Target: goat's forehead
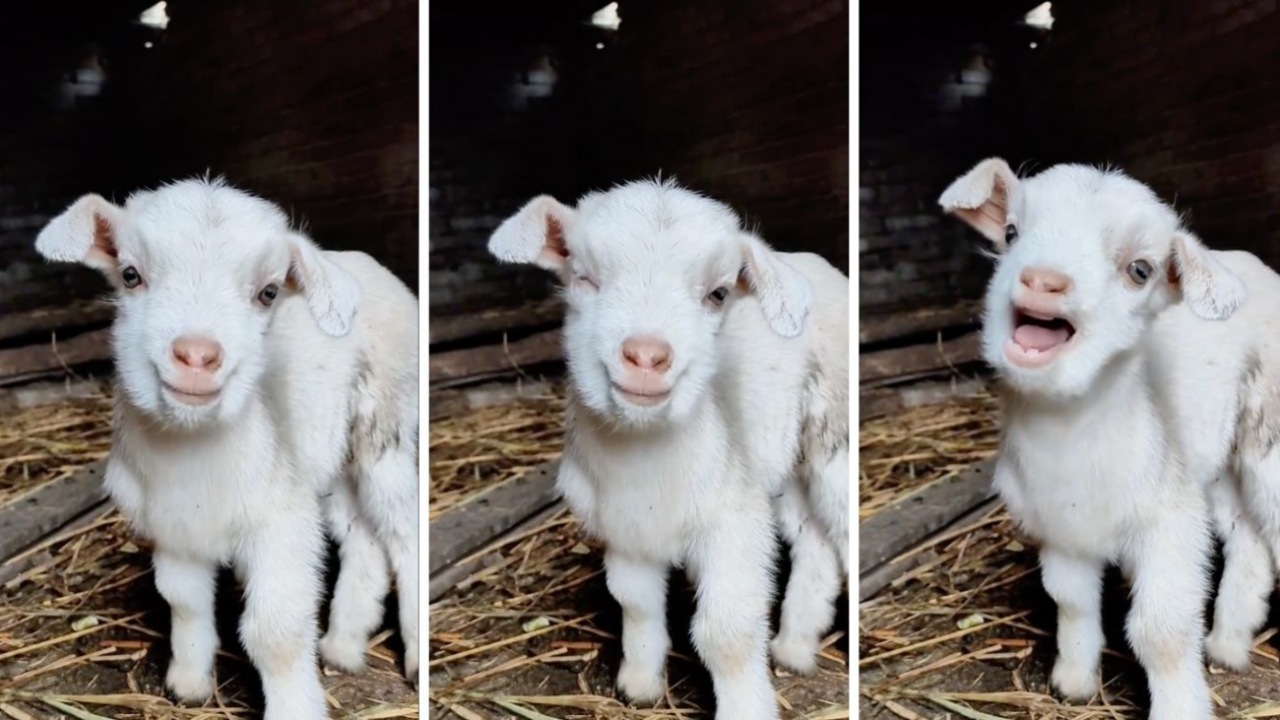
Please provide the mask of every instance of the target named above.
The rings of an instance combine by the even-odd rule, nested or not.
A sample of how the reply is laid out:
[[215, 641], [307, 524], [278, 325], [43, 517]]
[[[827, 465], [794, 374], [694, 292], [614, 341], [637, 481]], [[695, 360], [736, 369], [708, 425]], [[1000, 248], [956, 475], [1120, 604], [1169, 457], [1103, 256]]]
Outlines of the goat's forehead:
[[1028, 207], [1037, 211], [1074, 210], [1084, 207], [1095, 208], [1094, 215], [1104, 212], [1129, 208], [1167, 209], [1151, 189], [1144, 184], [1123, 174], [1078, 166], [1058, 166], [1023, 182], [1025, 201]]
[[184, 181], [152, 191], [140, 192], [128, 198], [125, 208], [129, 217], [141, 225], [162, 225], [193, 230], [231, 226], [247, 231], [257, 228], [258, 233], [274, 233], [287, 229], [288, 219], [282, 210], [273, 203], [221, 184], [201, 181]]
[[1023, 217], [1018, 220], [1022, 225], [1047, 223], [1066, 228], [1073, 227], [1107, 233], [1116, 230], [1148, 231], [1139, 234], [1163, 235], [1172, 233], [1178, 225], [1176, 214], [1145, 185], [1122, 174], [1072, 166], [1057, 172], [1051, 170], [1030, 179], [1024, 185]]
[[732, 210], [720, 203], [677, 188], [652, 185], [629, 186], [584, 198], [579, 205], [579, 220], [574, 238], [581, 246], [579, 250], [596, 262], [652, 265], [656, 268], [667, 266], [698, 272], [733, 267], [741, 258], [739, 236], [740, 222]]
[[130, 197], [126, 204], [126, 214], [129, 231], [124, 234], [125, 250], [134, 249], [156, 261], [221, 263], [231, 267], [246, 263], [263, 264], [287, 257], [287, 216], [272, 203], [224, 186], [196, 181], [188, 181]]

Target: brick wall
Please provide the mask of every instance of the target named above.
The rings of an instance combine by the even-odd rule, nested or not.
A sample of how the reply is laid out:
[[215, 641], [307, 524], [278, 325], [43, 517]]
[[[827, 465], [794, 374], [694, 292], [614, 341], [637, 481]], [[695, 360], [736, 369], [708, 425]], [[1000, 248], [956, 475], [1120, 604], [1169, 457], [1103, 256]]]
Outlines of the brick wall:
[[986, 155], [1007, 152], [1010, 139], [1018, 127], [1020, 72], [1030, 53], [1030, 42], [1044, 40], [1018, 22], [1034, 3], [995, 2], [984, 4], [939, 4], [925, 13], [913, 5], [881, 5], [868, 9], [862, 19], [861, 104], [858, 243], [861, 311], [871, 313], [950, 302], [980, 295], [991, 264], [978, 253], [980, 240], [959, 223], [943, 217], [935, 201], [951, 180]]
[[418, 285], [418, 3], [413, 0], [329, 0], [301, 3], [217, 3], [200, 0], [169, 0], [170, 26], [156, 59], [156, 113], [170, 124], [166, 132], [175, 151], [164, 163], [167, 175], [194, 174], [209, 168], [291, 210], [324, 248], [364, 250], [384, 263], [415, 290]]
[[491, 229], [536, 193], [549, 192], [570, 203], [586, 190], [661, 172], [730, 203], [780, 249], [817, 251], [848, 270], [848, 4], [839, 0], [793, 0], [786, 2], [719, 0], [696, 3], [655, 0], [620, 4], [621, 28], [615, 35], [590, 27], [586, 21], [604, 2], [561, 4], [554, 14], [539, 6], [488, 7], [484, 21], [453, 4], [432, 17], [432, 53], [447, 53], [451, 63], [432, 67], [431, 186], [431, 312], [452, 313], [538, 298], [551, 290], [550, 278], [543, 271], [498, 266], [483, 249]]
[[431, 53], [430, 202], [429, 215], [430, 305], [432, 314], [457, 313], [544, 297], [553, 290], [550, 276], [543, 271], [521, 266], [498, 265], [484, 249], [489, 235], [503, 219], [536, 194], [551, 193], [568, 202], [585, 190], [582, 132], [588, 121], [578, 107], [589, 95], [579, 78], [601, 34], [586, 23], [596, 3], [565, 2], [549, 8], [536, 3], [500, 2], [489, 5], [453, 1], [433, 8]]
[[[22, 4], [6, 9], [5, 21], [0, 24], [0, 94], [6, 101], [0, 116], [0, 314], [95, 295], [106, 289], [98, 274], [71, 265], [46, 263], [33, 249], [34, 238], [44, 224], [82, 193], [92, 191], [112, 194], [134, 182], [134, 172], [146, 161], [133, 154], [131, 108], [121, 91], [129, 85], [126, 79], [145, 50], [148, 31], [129, 22], [136, 14], [128, 3], [80, 4], [63, 0], [48, 3]], [[106, 84], [94, 83], [105, 74]]]
[[1086, 0], [1056, 6], [1052, 42], [1028, 70], [1027, 105], [1026, 133], [1020, 140], [1022, 152], [1042, 167], [1058, 161], [1114, 162], [1189, 213], [1191, 227], [1213, 245], [1251, 250], [1280, 267], [1280, 89], [1275, 70], [1280, 44], [1280, 17], [1276, 0], [1210, 0], [1200, 3], [1164, 3], [1149, 0], [1121, 4]]
[[604, 183], [663, 171], [730, 204], [761, 230], [763, 237], [782, 250], [817, 252], [848, 273], [849, 153], [848, 3], [843, 0], [726, 0], [692, 3], [679, 0], [653, 0], [619, 7], [623, 18], [616, 47], [606, 54], [597, 76], [599, 99], [594, 108], [591, 157], [598, 158], [595, 182]]
[[[872, 47], [863, 58], [860, 238], [863, 312], [943, 303], [980, 294], [990, 268], [974, 251], [982, 241], [959, 223], [944, 219], [934, 205], [937, 195], [958, 174], [983, 157], [998, 153], [1030, 173], [1058, 162], [1114, 163], [1148, 184], [1189, 216], [1191, 226], [1213, 246], [1248, 249], [1280, 267], [1280, 88], [1274, 71], [1280, 27], [1276, 0], [1210, 0], [1200, 3], [1078, 1], [1053, 5], [1054, 25], [1047, 35], [1016, 24], [1035, 2], [992, 4], [990, 16], [974, 19], [972, 7], [939, 10], [931, 19], [886, 14], [862, 20]], [[975, 58], [984, 52], [992, 59], [991, 83], [982, 97], [964, 89], [966, 79], [980, 79]]]
[[417, 287], [417, 4], [411, 0], [331, 0], [314, 3], [235, 4], [169, 0], [169, 29], [161, 34], [133, 22], [149, 1], [100, 3], [57, 0], [14, 9], [0, 25], [0, 90], [7, 99], [0, 126], [0, 311], [11, 311], [98, 294], [107, 288], [94, 272], [43, 262], [31, 247], [40, 228], [80, 194], [93, 191], [121, 201], [128, 192], [209, 168], [288, 207], [326, 247], [363, 249], [383, 261], [412, 286]]

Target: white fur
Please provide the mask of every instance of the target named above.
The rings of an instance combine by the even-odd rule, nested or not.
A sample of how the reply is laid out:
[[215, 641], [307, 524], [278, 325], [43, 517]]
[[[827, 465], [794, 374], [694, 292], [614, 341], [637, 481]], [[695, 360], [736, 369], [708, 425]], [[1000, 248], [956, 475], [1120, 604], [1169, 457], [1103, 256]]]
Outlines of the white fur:
[[[1000, 233], [998, 262], [986, 296], [983, 350], [1004, 381], [1002, 436], [994, 483], [1014, 516], [1040, 543], [1044, 587], [1059, 606], [1058, 657], [1050, 680], [1063, 695], [1080, 700], [1096, 693], [1103, 641], [1100, 602], [1102, 572], [1108, 563], [1117, 562], [1133, 584], [1133, 607], [1126, 626], [1128, 637], [1150, 680], [1152, 719], [1208, 718], [1212, 713], [1202, 662], [1202, 606], [1207, 593], [1212, 524], [1226, 540], [1227, 568], [1207, 648], [1215, 660], [1234, 667], [1247, 666], [1250, 640], [1264, 619], [1272, 573], [1253, 518], [1242, 511], [1239, 482], [1258, 474], [1266, 463], [1251, 452], [1249, 424], [1241, 421], [1241, 398], [1256, 391], [1258, 347], [1274, 334], [1265, 330], [1280, 314], [1280, 278], [1247, 253], [1209, 251], [1148, 188], [1121, 173], [1073, 165], [1055, 166], [1032, 178], [1016, 179], [1002, 160], [986, 160], [943, 193], [941, 206], [993, 236], [991, 220], [1017, 226], [1017, 239], [1007, 248]], [[1010, 348], [1020, 273], [1032, 267], [1059, 271], [1072, 280], [1054, 315], [1071, 320], [1076, 337], [1040, 368], [1020, 364]], [[1155, 269], [1145, 285], [1129, 281], [1126, 269], [1134, 259], [1146, 259]], [[984, 193], [1004, 196], [983, 211]], [[992, 194], [992, 177], [1009, 178]], [[1266, 506], [1280, 508], [1280, 495]]]
[[[739, 218], [726, 206], [664, 181], [640, 181], [585, 196], [574, 209], [542, 195], [499, 227], [489, 243], [495, 257], [539, 265], [560, 274], [568, 306], [564, 335], [572, 386], [558, 488], [587, 530], [605, 542], [608, 587], [623, 609], [623, 661], [617, 684], [632, 701], [653, 702], [665, 691], [667, 571], [682, 565], [696, 583], [698, 605], [692, 625], [693, 643], [712, 674], [719, 720], [765, 720], [779, 716], [768, 670], [767, 639], [775, 557], [773, 497], [796, 562], [774, 651], [778, 660], [799, 669], [812, 668], [820, 635], [831, 623], [847, 551], [848, 443], [847, 381], [848, 279], [816, 255], [778, 253], [740, 227]], [[629, 370], [623, 361], [622, 342], [643, 335], [670, 344], [670, 368], [662, 375]], [[619, 388], [639, 383], [670, 393], [657, 404], [632, 404]], [[718, 287], [730, 291], [721, 308], [709, 297]]]
[[[324, 252], [293, 229], [279, 207], [215, 180], [185, 180], [131, 196], [122, 208], [94, 195], [83, 198], [43, 229], [35, 245], [49, 259], [85, 262], [103, 271], [117, 291], [118, 315], [111, 335], [118, 376], [113, 445], [105, 475], [105, 487], [136, 530], [153, 541], [156, 588], [171, 606], [173, 655], [165, 683], [178, 699], [200, 703], [214, 689], [214, 581], [218, 565], [230, 564], [245, 587], [241, 640], [262, 678], [268, 720], [305, 720], [328, 716], [316, 660], [325, 512], [343, 558], [327, 634], [318, 647], [328, 663], [353, 671], [361, 668], [369, 635], [379, 624], [391, 574], [397, 581], [408, 676], [417, 675], [417, 300], [396, 277], [365, 254]], [[195, 335], [210, 339], [223, 348], [222, 364], [212, 372], [186, 371], [170, 352], [175, 338]], [[214, 401], [198, 405], [183, 403], [169, 387], [217, 389]], [[269, 306], [257, 299], [268, 284], [279, 290]], [[125, 269], [134, 268], [144, 282], [126, 288]]]

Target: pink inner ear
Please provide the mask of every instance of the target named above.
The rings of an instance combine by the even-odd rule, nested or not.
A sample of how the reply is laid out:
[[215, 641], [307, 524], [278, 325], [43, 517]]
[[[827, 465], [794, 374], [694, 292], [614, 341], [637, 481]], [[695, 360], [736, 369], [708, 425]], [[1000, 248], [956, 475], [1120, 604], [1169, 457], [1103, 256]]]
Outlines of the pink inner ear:
[[108, 219], [95, 212], [93, 216], [94, 227], [93, 240], [89, 253], [99, 255], [105, 261], [113, 261], [119, 258], [112, 227]]
[[563, 227], [559, 220], [548, 212], [546, 219], [545, 241], [542, 249], [539, 254], [541, 260], [549, 264], [558, 265], [562, 264], [569, 256], [565, 240]]
[[1001, 178], [997, 174], [993, 179], [993, 187], [988, 199], [976, 209], [957, 208], [953, 211], [958, 217], [995, 242], [1003, 244], [1004, 240], [1007, 217], [1007, 189]]

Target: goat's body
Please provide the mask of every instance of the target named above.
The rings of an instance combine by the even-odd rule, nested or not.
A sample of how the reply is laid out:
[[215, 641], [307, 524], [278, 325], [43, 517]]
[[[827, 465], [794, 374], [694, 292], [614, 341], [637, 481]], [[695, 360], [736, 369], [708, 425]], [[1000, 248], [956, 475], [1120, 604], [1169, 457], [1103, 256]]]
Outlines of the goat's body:
[[[1247, 665], [1253, 636], [1264, 619], [1273, 577], [1270, 552], [1280, 547], [1280, 467], [1271, 450], [1280, 433], [1280, 415], [1275, 412], [1280, 365], [1267, 329], [1280, 315], [1280, 278], [1250, 253], [1216, 252], [1212, 254], [1248, 287], [1249, 297], [1227, 320], [1204, 320], [1180, 303], [1163, 310], [1135, 351], [1115, 359], [1089, 396], [1073, 402], [1042, 403], [1010, 393], [1003, 404], [1003, 433], [995, 483], [1012, 514], [1045, 548], [1042, 558], [1046, 586], [1070, 615], [1094, 606], [1079, 588], [1093, 589], [1104, 565], [1117, 562], [1143, 597], [1161, 597], [1162, 611], [1131, 615], [1127, 630], [1152, 678], [1153, 716], [1167, 711], [1209, 713], [1207, 697], [1199, 691], [1198, 677], [1201, 600], [1208, 585], [1211, 526], [1226, 543], [1227, 564], [1206, 649], [1214, 661], [1237, 668]], [[1060, 632], [1060, 652], [1068, 661], [1055, 667], [1055, 678], [1063, 691], [1083, 697], [1096, 687], [1096, 665], [1082, 661], [1102, 645], [1101, 627], [1067, 620]], [[1159, 657], [1160, 642], [1140, 639], [1159, 627], [1174, 631], [1183, 655]]]
[[[570, 398], [567, 441], [557, 487], [587, 530], [607, 543], [611, 588], [623, 603], [650, 604], [649, 614], [657, 618], [663, 607], [639, 585], [661, 574], [671, 566], [684, 566], [699, 583], [699, 598], [721, 617], [717, 626], [694, 619], [694, 641], [716, 678], [720, 717], [749, 718], [777, 717], [766, 669], [767, 607], [773, 591], [774, 539], [773, 500], [797, 561], [784, 608], [783, 630], [773, 648], [790, 664], [811, 667], [819, 636], [831, 622], [840, 581], [836, 535], [847, 527], [847, 505], [813, 507], [847, 491], [847, 388], [847, 345], [839, 342], [839, 327], [847, 335], [847, 278], [818, 257], [810, 255], [792, 263], [822, 292], [802, 336], [787, 339], [769, 331], [756, 300], [745, 297], [734, 306], [720, 333], [718, 367], [709, 396], [683, 423], [636, 431], [616, 428]], [[645, 699], [656, 695], [668, 641], [664, 624], [640, 622], [641, 630], [623, 638], [625, 662], [618, 681], [631, 697]], [[801, 463], [801, 444], [820, 451]], [[844, 458], [844, 475], [830, 471]]]
[[1280, 551], [1280, 460], [1274, 446], [1280, 435], [1280, 344], [1274, 330], [1280, 319], [1280, 276], [1249, 252], [1216, 252], [1215, 257], [1248, 287], [1249, 297], [1229, 319], [1208, 323], [1181, 306], [1170, 307], [1153, 325], [1150, 340], [1153, 374], [1162, 387], [1187, 467], [1188, 479], [1208, 492], [1215, 531], [1224, 543], [1226, 563], [1217, 598], [1212, 632], [1205, 642], [1211, 659], [1235, 670], [1248, 666], [1253, 638], [1265, 620], [1276, 573], [1272, 564]]
[[[326, 253], [364, 286], [365, 300], [350, 333], [340, 338], [321, 333], [301, 296], [283, 297], [268, 333], [269, 358], [259, 391], [234, 422], [199, 428], [165, 428], [143, 414], [118, 393], [114, 443], [105, 486], [136, 529], [156, 543], [157, 586], [174, 607], [175, 657], [169, 674], [176, 693], [195, 699], [211, 690], [213, 658], [202, 651], [213, 643], [212, 598], [200, 592], [220, 564], [229, 564], [246, 583], [245, 641], [263, 678], [269, 718], [320, 718], [327, 714], [315, 664], [325, 510], [329, 527], [342, 545], [343, 564], [328, 633], [320, 646], [327, 661], [351, 670], [362, 664], [367, 637], [381, 619], [381, 601], [388, 588], [388, 558], [399, 582], [401, 622], [410, 674], [416, 671], [417, 631], [416, 509], [417, 349], [415, 297], [394, 276], [362, 253]], [[201, 650], [188, 656], [180, 646], [184, 640]]]
[[994, 485], [1020, 525], [1040, 542], [1043, 586], [1059, 606], [1058, 655], [1052, 678], [1055, 686], [1071, 698], [1086, 699], [1096, 692], [1103, 637], [1100, 602], [1102, 575], [1108, 563], [1117, 563], [1134, 585], [1135, 605], [1126, 625], [1128, 637], [1148, 674], [1153, 699], [1152, 718], [1209, 717], [1211, 706], [1201, 667], [1200, 625], [1208, 581], [1209, 514], [1202, 487], [1188, 474], [1175, 427], [1158, 406], [1148, 370], [1149, 358], [1142, 348], [1115, 358], [1088, 396], [1072, 401], [1046, 401], [1008, 394], [1003, 401], [1002, 434]]
[[636, 181], [585, 195], [573, 209], [545, 194], [534, 198], [496, 228], [488, 250], [502, 261], [535, 264], [559, 275], [567, 305], [563, 339], [572, 386], [558, 488], [588, 531], [605, 542], [606, 584], [623, 611], [623, 658], [617, 685], [630, 700], [653, 702], [665, 692], [667, 572], [682, 564], [697, 587], [697, 608], [690, 628], [694, 644], [711, 674], [720, 720], [772, 720], [779, 714], [768, 671], [768, 635], [775, 557], [775, 525], [792, 541], [793, 570], [773, 655], [801, 672], [813, 666], [821, 633], [829, 625], [840, 583], [838, 527], [847, 527], [847, 499], [836, 507], [812, 507], [848, 496], [847, 417], [847, 392], [848, 279], [816, 255], [782, 255], [743, 227], [730, 207], [664, 179]]

